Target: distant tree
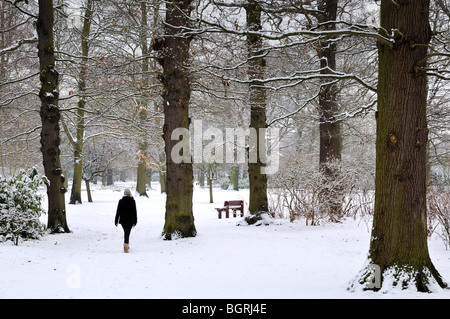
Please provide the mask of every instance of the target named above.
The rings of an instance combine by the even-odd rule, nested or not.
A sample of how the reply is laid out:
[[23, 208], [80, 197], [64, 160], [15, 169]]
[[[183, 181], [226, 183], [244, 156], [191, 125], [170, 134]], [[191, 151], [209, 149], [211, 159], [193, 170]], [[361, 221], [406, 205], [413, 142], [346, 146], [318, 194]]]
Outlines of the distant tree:
[[[143, 123], [151, 120], [148, 119], [149, 107], [148, 89], [150, 81], [149, 80], [149, 67], [150, 65], [149, 48], [147, 32], [148, 27], [147, 16], [147, 2], [143, 0], [140, 4], [140, 26], [139, 30], [140, 46], [142, 53], [142, 59], [141, 66], [142, 76], [141, 85], [143, 89], [141, 99], [138, 101], [139, 107], [138, 121]], [[148, 197], [146, 190], [147, 172], [147, 167], [148, 163], [144, 160], [147, 156], [148, 148], [148, 142], [146, 136], [148, 132], [144, 131], [139, 138], [139, 150], [137, 174], [136, 192], [141, 196], [144, 196]]]
[[82, 173], [83, 147], [85, 140], [85, 116], [86, 94], [86, 88], [88, 77], [88, 67], [87, 62], [89, 58], [89, 44], [90, 32], [94, 8], [94, 0], [87, 0], [83, 20], [81, 36], [81, 62], [78, 83], [79, 98], [76, 111], [76, 139], [70, 138], [69, 139], [73, 145], [74, 153], [73, 177], [70, 200], [69, 204], [82, 204], [81, 194]]
[[20, 3], [21, 10], [17, 9], [18, 4], [6, 1], [0, 1], [0, 128], [0, 160], [1, 172], [5, 177], [15, 175], [21, 169], [33, 166], [39, 166], [41, 162], [39, 148], [40, 119], [35, 107], [38, 102], [36, 80], [38, 83], [38, 61], [36, 53], [37, 36], [32, 22], [37, 18], [34, 14], [37, 10], [37, 2]]
[[[335, 168], [334, 162], [341, 159], [342, 144], [341, 127], [341, 122], [336, 120], [336, 116], [339, 111], [339, 104], [337, 100], [338, 90], [338, 81], [331, 81], [325, 78], [321, 80], [321, 85], [319, 95], [319, 109], [320, 121], [319, 126], [320, 136], [319, 159], [320, 169], [323, 175], [323, 181], [325, 185], [332, 185], [334, 180], [339, 179], [336, 175], [338, 171]], [[337, 43], [332, 39], [319, 41], [317, 51], [320, 61], [320, 73], [325, 75], [330, 74], [336, 71], [336, 59]], [[323, 193], [319, 197], [321, 200], [321, 207], [331, 220], [340, 220], [342, 213], [342, 195], [337, 190], [329, 191], [330, 188], [324, 186]], [[317, 17], [319, 25], [325, 24], [324, 29], [329, 30], [336, 30], [336, 24], [328, 22], [336, 21], [338, 8], [338, 0], [319, 0]], [[330, 199], [330, 196], [337, 197]]]

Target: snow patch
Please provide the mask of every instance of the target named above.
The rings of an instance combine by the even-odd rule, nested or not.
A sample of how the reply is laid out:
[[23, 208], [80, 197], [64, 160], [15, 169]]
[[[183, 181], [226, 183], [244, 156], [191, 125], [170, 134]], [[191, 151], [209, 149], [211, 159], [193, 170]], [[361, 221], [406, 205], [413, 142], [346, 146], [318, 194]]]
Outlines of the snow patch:
[[[262, 219], [261, 227], [236, 227], [237, 219], [233, 217], [218, 219], [215, 207], [239, 194], [248, 204], [248, 190], [233, 191], [214, 189], [215, 203], [209, 204], [209, 190], [200, 188], [194, 189], [193, 208], [197, 237], [168, 241], [161, 238], [164, 222], [166, 194], [161, 194], [157, 183], [152, 183], [152, 189], [147, 191], [150, 197], [136, 197], [138, 223], [130, 234], [130, 253], [123, 254], [123, 229], [115, 226], [114, 219], [118, 201], [122, 196], [124, 188], [134, 189], [134, 183], [117, 184], [112, 188], [92, 185], [94, 203], [87, 203], [86, 192], [82, 192], [82, 205], [66, 205], [66, 214], [71, 233], [44, 236], [37, 240], [26, 241], [17, 246], [10, 242], [0, 243], [0, 298], [127, 298], [212, 299], [217, 298], [248, 299], [347, 298], [450, 298], [450, 292], [438, 289], [436, 293], [426, 294], [401, 289], [382, 293], [355, 289], [353, 293], [347, 290], [349, 280], [357, 274], [362, 264], [367, 258], [371, 233], [357, 220], [350, 219], [338, 224], [327, 224], [320, 226], [307, 226], [301, 221], [292, 223], [287, 220]], [[430, 240], [429, 247], [432, 260], [444, 279], [450, 278], [449, 253], [440, 239]], [[45, 223], [47, 216], [43, 215], [40, 220]], [[270, 227], [264, 227], [262, 223], [269, 223]], [[47, 205], [45, 196], [43, 206]]]

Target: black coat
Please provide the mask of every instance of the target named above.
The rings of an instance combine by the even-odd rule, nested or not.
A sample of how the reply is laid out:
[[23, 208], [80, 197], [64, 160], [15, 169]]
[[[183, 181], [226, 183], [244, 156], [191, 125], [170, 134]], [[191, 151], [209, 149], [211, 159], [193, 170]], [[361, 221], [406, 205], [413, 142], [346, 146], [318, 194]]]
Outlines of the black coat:
[[119, 201], [115, 218], [115, 224], [119, 223], [126, 226], [133, 226], [137, 224], [137, 216], [136, 205], [135, 201], [133, 197], [125, 196], [123, 198], [119, 200]]

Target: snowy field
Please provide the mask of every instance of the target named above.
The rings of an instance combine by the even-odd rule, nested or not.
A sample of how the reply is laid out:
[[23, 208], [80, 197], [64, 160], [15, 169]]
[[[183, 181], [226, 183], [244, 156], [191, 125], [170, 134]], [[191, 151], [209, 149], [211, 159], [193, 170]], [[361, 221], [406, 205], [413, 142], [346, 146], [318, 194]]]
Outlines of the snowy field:
[[[368, 251], [371, 223], [359, 220], [348, 220], [341, 224], [327, 224], [323, 226], [306, 226], [300, 222], [279, 221], [269, 226], [235, 226], [240, 218], [218, 219], [214, 208], [222, 205], [224, 200], [242, 199], [248, 204], [248, 189], [239, 192], [214, 189], [215, 204], [209, 204], [209, 194], [207, 189], [194, 189], [194, 213], [198, 237], [171, 241], [162, 240], [160, 236], [164, 223], [165, 195], [161, 195], [158, 190], [149, 190], [149, 198], [137, 197], [138, 223], [131, 234], [129, 255], [122, 252], [122, 228], [113, 226], [117, 202], [121, 198], [123, 188], [116, 185], [116, 189], [93, 189], [93, 203], [88, 203], [85, 197], [82, 205], [67, 205], [67, 219], [72, 233], [45, 236], [38, 240], [21, 242], [18, 247], [9, 242], [0, 244], [0, 298], [93, 298], [234, 299], [359, 298], [450, 298], [450, 292], [445, 291], [429, 294], [398, 290], [383, 294], [370, 292], [348, 292], [346, 288], [362, 266]], [[450, 281], [450, 253], [439, 238], [431, 238], [429, 242], [431, 258], [445, 280]], [[42, 219], [45, 223], [47, 216], [43, 215]]]

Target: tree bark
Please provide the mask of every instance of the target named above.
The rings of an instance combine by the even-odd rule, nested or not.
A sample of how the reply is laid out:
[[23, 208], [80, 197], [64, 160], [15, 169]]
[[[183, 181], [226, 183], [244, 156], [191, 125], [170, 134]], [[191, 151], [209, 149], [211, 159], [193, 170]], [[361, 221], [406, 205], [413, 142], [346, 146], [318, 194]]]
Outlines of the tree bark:
[[89, 179], [85, 179], [86, 190], [88, 199], [88, 202], [93, 202], [92, 197], [90, 186], [90, 181]]
[[209, 203], [214, 203], [213, 196], [213, 182], [212, 178], [208, 178], [209, 194], [209, 199], [210, 197]]
[[162, 168], [159, 172], [160, 191], [162, 193], [166, 193], [166, 173], [162, 171]]
[[106, 173], [105, 180], [106, 178], [105, 185], [107, 186], [114, 185], [114, 170], [110, 168], [106, 169]]
[[[248, 75], [251, 82], [249, 88], [250, 118], [250, 128], [256, 130], [257, 138], [254, 145], [250, 145], [249, 153], [259, 151], [259, 154], [265, 154], [265, 135], [261, 134], [260, 128], [267, 129], [266, 116], [266, 89], [261, 81], [264, 77], [265, 59], [261, 56], [263, 53], [261, 36], [257, 34], [249, 34], [247, 37], [248, 61]], [[249, 217], [245, 220], [250, 224], [257, 222], [260, 218], [259, 216], [261, 212], [266, 212], [268, 208], [267, 187], [267, 175], [260, 173], [264, 165], [261, 160], [260, 156], [256, 156], [256, 163], [249, 162], [248, 166], [249, 184]], [[258, 2], [254, 0], [250, 0], [245, 7], [246, 11], [247, 26], [250, 31], [259, 31], [262, 29], [261, 18], [262, 9]]]
[[147, 150], [147, 146], [148, 145], [141, 143], [139, 147], [139, 153], [140, 151], [138, 166], [137, 171], [137, 175], [136, 192], [140, 195], [138, 196], [143, 196], [148, 197], [148, 195], [146, 191], [147, 177], [147, 171], [145, 157], [145, 156], [141, 154], [146, 154]]
[[[148, 25], [147, 20], [147, 3], [144, 1], [141, 2], [141, 17], [140, 40], [140, 45], [143, 57], [141, 66], [142, 74], [142, 86], [143, 90], [142, 97], [139, 102], [139, 121], [143, 122], [148, 120], [147, 119], [148, 99], [146, 90], [148, 90], [149, 80], [148, 76], [149, 66], [149, 61], [147, 37], [147, 29]], [[146, 141], [146, 132], [142, 132], [140, 137], [139, 150], [140, 154], [138, 163], [137, 178], [136, 190], [139, 196], [149, 197], [146, 191], [146, 182], [147, 178], [146, 171], [146, 161], [148, 144]]]
[[[319, 94], [319, 109], [320, 121], [319, 125], [320, 139], [319, 166], [323, 176], [323, 188], [319, 197], [322, 212], [332, 220], [339, 220], [342, 214], [342, 195], [336, 188], [331, 189], [331, 185], [337, 177], [338, 171], [336, 161], [341, 160], [341, 152], [342, 146], [340, 122], [336, 121], [335, 116], [338, 113], [339, 107], [337, 100], [337, 94], [338, 88], [336, 82], [330, 83], [330, 79], [323, 79], [321, 82], [321, 88]], [[332, 70], [336, 70], [336, 44], [333, 39], [320, 41], [317, 51], [320, 61], [321, 74], [331, 74]], [[336, 21], [337, 14], [338, 0], [320, 0], [318, 8], [320, 13], [318, 15], [318, 22], [323, 23], [331, 21]], [[326, 30], [336, 30], [336, 25], [332, 23], [325, 26]]]
[[58, 105], [59, 100], [58, 83], [58, 79], [59, 75], [56, 69], [55, 64], [53, 33], [53, 0], [39, 0], [39, 13], [36, 25], [38, 37], [38, 53], [40, 65], [40, 75], [41, 87], [39, 95], [41, 101], [40, 114], [42, 125], [41, 136], [40, 140], [43, 159], [44, 172], [48, 180], [47, 186], [48, 204], [48, 222], [47, 227], [52, 233], [65, 232], [70, 232], [67, 223], [66, 216], [65, 201], [64, 197], [66, 190], [64, 186], [64, 177], [62, 173], [60, 158], [60, 128], [59, 124], [60, 116], [60, 111]]
[[90, 30], [93, 11], [94, 0], [87, 0], [87, 4], [83, 22], [83, 27], [81, 37], [81, 64], [78, 82], [78, 89], [80, 98], [77, 105], [76, 132], [76, 139], [74, 142], [74, 156], [73, 177], [70, 201], [69, 204], [82, 204], [81, 193], [81, 189], [83, 169], [82, 169], [85, 123], [86, 88], [87, 73], [88, 69], [89, 43]]
[[167, 171], [166, 172], [166, 205], [165, 222], [163, 233], [165, 239], [171, 239], [181, 237], [196, 237], [196, 231], [192, 206], [193, 186], [193, 172], [192, 161], [188, 162], [183, 161], [179, 163], [174, 162], [171, 156], [172, 148], [180, 141], [172, 139], [172, 132], [176, 129], [189, 129], [190, 120], [189, 115], [189, 103], [192, 89], [188, 70], [190, 38], [182, 35], [180, 29], [189, 25], [189, 18], [192, 0], [175, 0], [167, 3], [165, 19], [166, 23], [163, 56], [163, 62], [164, 108], [165, 123], [163, 127], [165, 146]]
[[239, 191], [239, 167], [240, 166], [236, 165], [231, 168], [230, 181], [230, 182], [232, 186], [233, 190], [238, 191]]
[[[387, 273], [392, 272], [392, 284], [404, 287], [415, 285], [417, 291], [428, 292], [434, 280], [442, 287], [446, 285], [431, 261], [427, 245], [426, 167], [427, 145], [428, 134], [426, 114], [427, 84], [426, 72], [420, 69], [427, 53], [427, 45], [430, 41], [431, 33], [429, 25], [429, 0], [399, 1], [381, 0], [381, 26], [383, 30], [398, 30], [393, 48], [379, 42], [378, 109], [377, 121], [375, 207], [369, 255], [370, 262], [378, 266], [381, 274], [381, 282], [385, 289]], [[367, 278], [367, 274], [363, 274], [362, 282]]]

